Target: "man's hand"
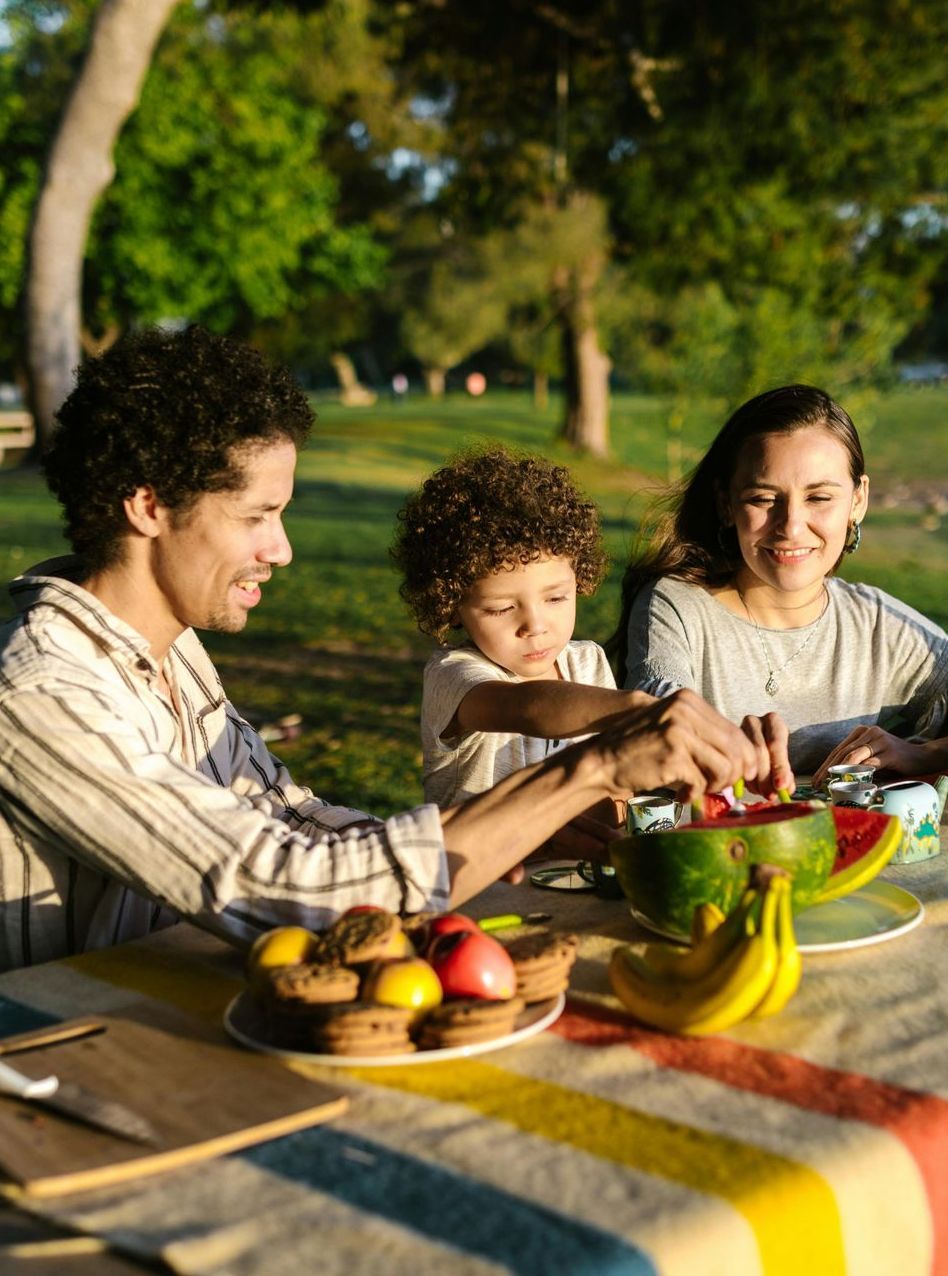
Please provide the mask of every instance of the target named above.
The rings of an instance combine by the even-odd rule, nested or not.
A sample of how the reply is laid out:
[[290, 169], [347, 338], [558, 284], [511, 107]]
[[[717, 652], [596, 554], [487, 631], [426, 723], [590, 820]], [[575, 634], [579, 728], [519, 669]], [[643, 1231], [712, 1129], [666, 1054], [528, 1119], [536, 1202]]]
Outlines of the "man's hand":
[[749, 715], [742, 722], [741, 729], [754, 747], [758, 764], [756, 778], [748, 784], [749, 788], [765, 797], [774, 797], [782, 789], [792, 793], [796, 785], [788, 754], [789, 729], [779, 714], [771, 712], [760, 718]]
[[742, 776], [747, 782], [757, 779], [762, 763], [769, 775], [771, 768], [767, 748], [757, 744], [692, 691], [682, 690], [627, 713], [621, 724], [598, 737], [606, 772], [604, 783], [617, 797], [632, 789], [641, 792], [667, 787], [675, 788], [681, 800], [692, 801], [708, 790], [718, 791]]
[[830, 753], [814, 774], [812, 783], [819, 784], [824, 780], [830, 766], [843, 764], [868, 765], [878, 769], [885, 768], [904, 774], [923, 774], [933, 769], [929, 748], [925, 744], [907, 742], [876, 726], [862, 725], [851, 731], [839, 745]]

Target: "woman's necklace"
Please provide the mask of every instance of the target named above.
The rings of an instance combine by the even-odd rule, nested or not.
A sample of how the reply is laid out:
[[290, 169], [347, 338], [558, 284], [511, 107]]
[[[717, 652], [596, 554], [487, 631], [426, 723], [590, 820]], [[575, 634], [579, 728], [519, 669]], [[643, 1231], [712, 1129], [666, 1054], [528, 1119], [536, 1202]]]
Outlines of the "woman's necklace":
[[803, 642], [789, 657], [783, 664], [776, 668], [760, 627], [753, 615], [741, 590], [737, 588], [737, 593], [758, 637], [769, 673], [764, 688], [767, 694], [773, 698], [780, 688], [775, 676], [784, 672], [787, 668], [807, 647], [819, 628], [828, 608], [829, 600], [828, 590], [823, 586], [824, 602], [820, 614], [812, 625], [809, 633]]

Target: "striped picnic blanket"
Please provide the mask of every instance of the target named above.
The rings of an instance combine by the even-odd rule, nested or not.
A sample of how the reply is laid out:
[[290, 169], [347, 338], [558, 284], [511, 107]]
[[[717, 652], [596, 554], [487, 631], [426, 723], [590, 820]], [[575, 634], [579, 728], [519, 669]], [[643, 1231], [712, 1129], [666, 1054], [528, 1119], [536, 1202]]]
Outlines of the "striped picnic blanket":
[[[551, 1029], [517, 1046], [463, 1061], [343, 1070], [298, 1065], [352, 1093], [349, 1111], [330, 1123], [197, 1167], [106, 1190], [31, 1204], [29, 1208], [186, 1274], [272, 1276], [288, 1273], [522, 1273], [536, 1276], [668, 1273], [677, 1276], [798, 1276], [948, 1273], [948, 979], [948, 856], [886, 873], [925, 902], [926, 917], [918, 928], [888, 943], [806, 957], [802, 989], [781, 1015], [718, 1037], [691, 1040], [649, 1031], [626, 1018], [607, 989], [604, 964], [615, 942], [636, 937], [624, 902], [539, 893], [528, 887], [495, 886], [471, 907], [475, 915], [546, 908], [582, 940], [568, 1009]], [[182, 925], [142, 942], [0, 977], [0, 1035], [86, 1012], [113, 1013], [149, 997], [214, 1020], [240, 985], [239, 959], [216, 941]]]

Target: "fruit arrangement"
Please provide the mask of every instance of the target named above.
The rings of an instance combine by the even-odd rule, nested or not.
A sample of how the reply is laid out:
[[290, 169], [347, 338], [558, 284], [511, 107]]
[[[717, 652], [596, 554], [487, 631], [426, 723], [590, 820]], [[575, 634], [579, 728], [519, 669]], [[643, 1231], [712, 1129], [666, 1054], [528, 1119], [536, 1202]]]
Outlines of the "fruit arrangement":
[[553, 997], [565, 988], [575, 953], [575, 937], [533, 932], [503, 944], [461, 913], [430, 914], [404, 919], [375, 906], [359, 906], [344, 913], [327, 931], [316, 933], [300, 927], [278, 927], [258, 938], [246, 962], [250, 995], [258, 1009], [269, 1040], [286, 1048], [337, 1054], [382, 1055], [490, 1040], [509, 1034], [526, 1005]]
[[877, 811], [829, 806], [817, 799], [772, 805], [760, 803], [738, 809], [705, 803], [703, 819], [644, 837], [630, 837], [611, 843], [610, 852], [620, 885], [636, 911], [653, 928], [679, 938], [687, 938], [696, 907], [710, 901], [726, 914], [731, 912], [746, 889], [754, 864], [770, 863], [785, 870], [791, 878], [791, 905], [794, 912], [849, 893], [872, 879], [891, 858], [900, 843], [899, 822]]
[[725, 1031], [745, 1019], [775, 1014], [783, 1008], [798, 989], [803, 967], [793, 930], [790, 877], [782, 870], [764, 865], [753, 872], [753, 882], [743, 892], [736, 906], [725, 916], [715, 904], [706, 903], [696, 907], [692, 926], [693, 944], [689, 948], [661, 942], [615, 948], [609, 965], [609, 979], [614, 993], [635, 1018], [652, 1027], [685, 1035], [703, 1035]]

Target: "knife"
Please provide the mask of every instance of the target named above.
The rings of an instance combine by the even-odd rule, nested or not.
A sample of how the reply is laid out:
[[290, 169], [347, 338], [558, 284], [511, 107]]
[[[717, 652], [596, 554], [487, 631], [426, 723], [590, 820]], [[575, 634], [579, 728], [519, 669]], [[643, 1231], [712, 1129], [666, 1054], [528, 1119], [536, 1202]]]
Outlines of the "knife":
[[37, 1103], [54, 1111], [126, 1139], [155, 1147], [161, 1146], [161, 1139], [150, 1123], [141, 1116], [113, 1100], [105, 1099], [72, 1082], [62, 1082], [54, 1074], [40, 1079], [31, 1079], [5, 1063], [0, 1062], [0, 1093]]

